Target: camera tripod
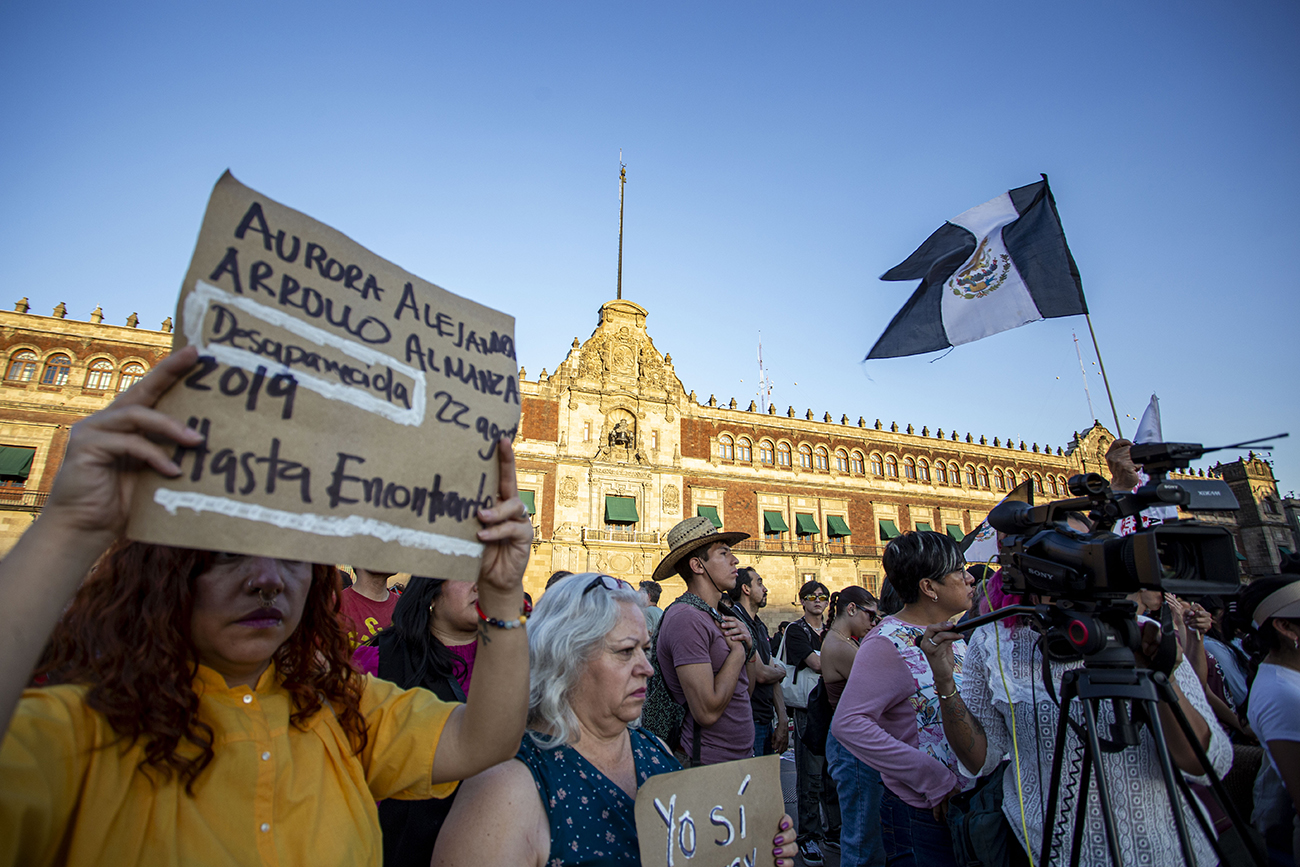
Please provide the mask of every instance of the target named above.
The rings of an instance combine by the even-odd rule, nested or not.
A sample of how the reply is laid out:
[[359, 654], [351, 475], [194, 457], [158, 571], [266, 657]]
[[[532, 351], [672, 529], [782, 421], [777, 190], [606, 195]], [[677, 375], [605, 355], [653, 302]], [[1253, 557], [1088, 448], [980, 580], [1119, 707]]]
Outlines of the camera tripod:
[[[1252, 858], [1262, 867], [1266, 859], [1243, 829], [1247, 827], [1210, 763], [1183, 710], [1167, 674], [1138, 667], [1134, 651], [1141, 646], [1141, 634], [1135, 618], [1136, 606], [1127, 601], [1105, 600], [1096, 603], [1062, 602], [1060, 606], [1011, 606], [960, 624], [956, 630], [967, 634], [980, 626], [1014, 615], [1030, 616], [1045, 628], [1045, 641], [1050, 645], [1066, 645], [1085, 662], [1083, 667], [1066, 671], [1062, 678], [1058, 720], [1040, 851], [1045, 867], [1055, 855], [1055, 833], [1069, 729], [1073, 728], [1082, 748], [1070, 858], [1071, 867], [1079, 865], [1090, 786], [1093, 776], [1111, 861], [1116, 867], [1123, 867], [1112, 793], [1101, 759], [1103, 755], [1139, 746], [1142, 727], [1150, 731], [1185, 864], [1197, 864], [1182, 804], [1186, 803], [1222, 863], [1225, 853], [1184, 777], [1173, 765], [1158, 708], [1167, 706], [1209, 780], [1212, 789], [1248, 847]], [[1114, 715], [1107, 741], [1100, 736], [1099, 713], [1102, 703], [1110, 701]], [[1046, 651], [1044, 655], [1044, 680], [1050, 693], [1054, 693]], [[1081, 708], [1082, 723], [1073, 721], [1070, 711], [1076, 700]]]

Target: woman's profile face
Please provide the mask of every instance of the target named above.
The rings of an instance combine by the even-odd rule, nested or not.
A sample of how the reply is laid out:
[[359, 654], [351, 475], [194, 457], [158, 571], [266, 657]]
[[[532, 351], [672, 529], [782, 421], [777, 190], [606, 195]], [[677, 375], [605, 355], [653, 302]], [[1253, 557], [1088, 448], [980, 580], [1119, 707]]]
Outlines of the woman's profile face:
[[218, 554], [212, 565], [195, 580], [190, 632], [201, 663], [221, 673], [229, 683], [255, 681], [276, 651], [292, 634], [299, 624], [312, 576], [312, 565], [305, 562], [226, 554]]
[[631, 603], [621, 603], [619, 619], [589, 659], [573, 693], [573, 706], [580, 719], [590, 728], [606, 726], [616, 720], [621, 724], [631, 723], [639, 717], [646, 697], [646, 686], [653, 669], [648, 661], [650, 639], [642, 609]]
[[431, 626], [445, 632], [463, 632], [477, 629], [478, 617], [475, 606], [478, 598], [476, 582], [449, 580], [442, 585], [442, 591], [435, 600], [431, 620]]

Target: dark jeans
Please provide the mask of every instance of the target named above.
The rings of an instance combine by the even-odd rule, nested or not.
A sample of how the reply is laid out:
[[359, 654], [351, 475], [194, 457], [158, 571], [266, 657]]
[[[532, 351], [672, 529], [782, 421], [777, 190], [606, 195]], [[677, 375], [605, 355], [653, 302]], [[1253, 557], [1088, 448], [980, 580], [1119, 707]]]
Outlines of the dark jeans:
[[[793, 734], [796, 761], [798, 814], [797, 831], [799, 840], [828, 836], [837, 840], [840, 834], [840, 813], [834, 787], [824, 785], [825, 761], [824, 756], [807, 749], [802, 742], [801, 734], [807, 725], [807, 711], [801, 708], [792, 708], [795, 730]], [[826, 815], [827, 826], [823, 835], [821, 816], [823, 809]]]
[[879, 772], [862, 762], [836, 740], [833, 734], [828, 734], [826, 760], [832, 777], [837, 787], [842, 812], [841, 855], [840, 867], [883, 867], [885, 860], [881, 823], [880, 803], [884, 788]]
[[754, 756], [759, 757], [773, 754], [772, 744], [773, 726], [771, 723], [764, 723], [754, 722], [755, 731]]
[[911, 807], [886, 787], [881, 800], [881, 827], [887, 865], [891, 866], [914, 867], [919, 864], [928, 867], [956, 867], [950, 833], [946, 822], [936, 822], [931, 809]]

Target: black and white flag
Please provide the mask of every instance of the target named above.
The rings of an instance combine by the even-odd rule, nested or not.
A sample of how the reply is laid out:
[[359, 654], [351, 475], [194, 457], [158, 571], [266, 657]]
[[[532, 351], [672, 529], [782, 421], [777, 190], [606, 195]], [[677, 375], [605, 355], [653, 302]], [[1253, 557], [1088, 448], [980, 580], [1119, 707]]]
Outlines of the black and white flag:
[[1040, 182], [1013, 189], [950, 220], [932, 234], [908, 259], [882, 276], [883, 281], [923, 280], [919, 287], [868, 353], [867, 359], [913, 355], [967, 343], [1038, 320], [1088, 313], [1079, 274], [1065, 238], [1045, 174]]

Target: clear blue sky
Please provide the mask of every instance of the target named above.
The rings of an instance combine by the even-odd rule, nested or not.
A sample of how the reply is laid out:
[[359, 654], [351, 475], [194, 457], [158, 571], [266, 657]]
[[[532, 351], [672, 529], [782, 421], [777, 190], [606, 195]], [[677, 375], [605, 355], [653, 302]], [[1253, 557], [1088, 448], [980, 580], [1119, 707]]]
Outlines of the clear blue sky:
[[[81, 320], [98, 304], [118, 324], [133, 310], [151, 327], [171, 314], [211, 187], [226, 167], [252, 188], [328, 223], [418, 275], [516, 316], [520, 360], [531, 376], [558, 365], [574, 335], [585, 339], [615, 288], [618, 148], [628, 164], [624, 295], [649, 309], [651, 334], [701, 400], [753, 399], [760, 329], [780, 411], [844, 414], [1060, 445], [1091, 424], [1071, 331], [1079, 330], [1089, 371], [1096, 370], [1082, 317], [1033, 324], [933, 357], [860, 362], [914, 286], [877, 280], [947, 218], [1047, 172], [1078, 264], [1126, 434], [1154, 391], [1161, 397], [1166, 438], [1218, 444], [1291, 429], [1273, 456], [1282, 492], [1300, 488], [1300, 415], [1294, 357], [1300, 292], [1295, 269], [1300, 85], [1300, 8], [1293, 3], [747, 3], [569, 4], [297, 3], [41, 3], [0, 7], [0, 179], [0, 305], [27, 296], [42, 314], [61, 301]], [[1089, 374], [1095, 415], [1113, 428], [1099, 375]]]

